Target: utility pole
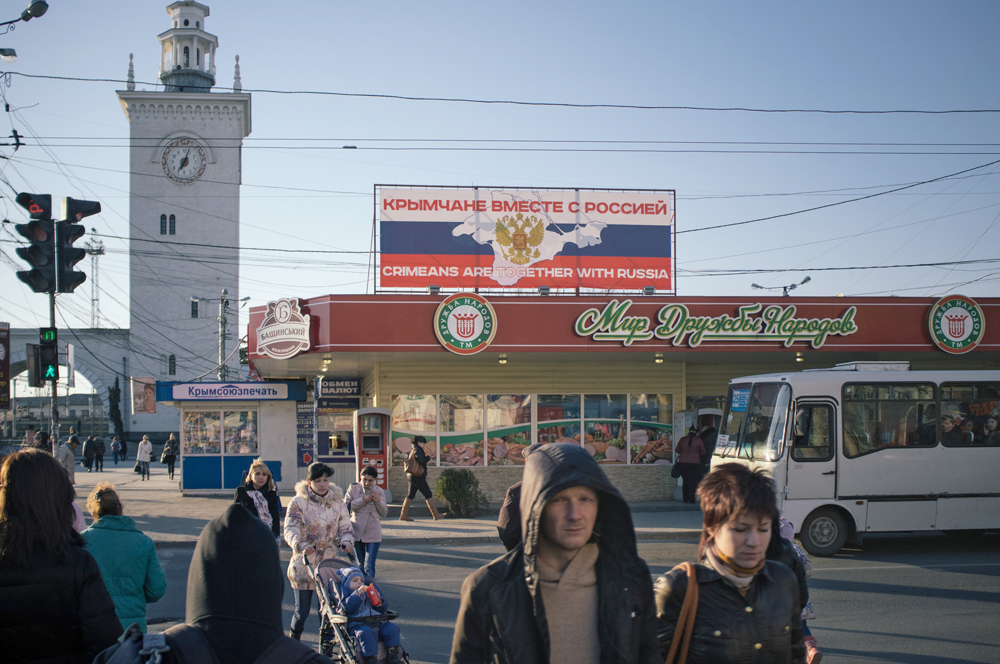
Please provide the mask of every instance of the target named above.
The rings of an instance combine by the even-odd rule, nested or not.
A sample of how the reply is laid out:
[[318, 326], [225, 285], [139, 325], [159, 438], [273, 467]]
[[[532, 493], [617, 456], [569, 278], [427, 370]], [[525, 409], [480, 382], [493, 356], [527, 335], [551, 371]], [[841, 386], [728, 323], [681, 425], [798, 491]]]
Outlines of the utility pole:
[[219, 355], [218, 360], [219, 364], [218, 375], [218, 381], [228, 381], [228, 376], [227, 367], [225, 363], [226, 356], [225, 352], [226, 346], [227, 311], [228, 305], [228, 290], [223, 288], [220, 300], [219, 329]]
[[[84, 244], [86, 252], [91, 256], [92, 267], [91, 322], [91, 328], [97, 328], [100, 326], [99, 321], [100, 316], [99, 311], [99, 257], [105, 254], [105, 248], [102, 240], [96, 239], [91, 239]], [[92, 229], [92, 233], [96, 238], [96, 229]]]
[[[58, 444], [59, 430], [58, 393], [57, 391], [58, 381], [57, 375], [50, 383], [51, 394], [50, 401], [50, 440], [52, 447], [52, 452], [55, 453]], [[54, 329], [56, 327], [55, 310], [55, 291], [48, 292], [49, 298], [50, 327]]]

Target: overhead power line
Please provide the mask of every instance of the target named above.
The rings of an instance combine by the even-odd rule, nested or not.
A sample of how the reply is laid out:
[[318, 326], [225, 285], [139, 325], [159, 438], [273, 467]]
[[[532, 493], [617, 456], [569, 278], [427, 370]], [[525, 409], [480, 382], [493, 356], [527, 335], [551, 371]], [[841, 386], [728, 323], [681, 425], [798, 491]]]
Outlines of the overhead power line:
[[952, 177], [984, 168], [1000, 163], [1000, 159], [991, 162], [950, 174], [927, 180], [872, 194], [795, 211], [738, 222], [734, 222], [699, 228], [676, 231], [676, 234], [690, 233], [751, 224], [791, 216], [866, 200], [947, 179]]
[[[239, 90], [221, 86], [214, 86], [219, 90], [246, 93], [311, 96], [327, 96], [347, 98], [382, 99], [421, 102], [438, 102], [489, 105], [512, 105], [521, 106], [589, 109], [659, 110], [717, 112], [733, 112], [779, 114], [791, 113], [808, 114], [848, 114], [871, 115], [904, 114], [961, 114], [1000, 113], [1000, 109], [822, 109], [796, 108], [776, 109], [744, 107], [717, 107], [686, 105], [656, 105], [593, 103], [584, 103], [448, 97], [413, 96], [392, 94], [343, 92], [333, 91], [258, 89], [243, 88]], [[0, 76], [19, 76], [27, 78], [81, 82], [128, 84], [124, 79], [74, 77], [34, 74], [19, 72], [0, 72]], [[136, 81], [139, 85], [160, 86], [162, 82]]]
[[729, 269], [707, 270], [685, 270], [678, 268], [678, 273], [683, 273], [687, 276], [725, 276], [755, 274], [802, 272], [842, 271], [855, 270], [890, 269], [932, 267], [942, 267], [959, 265], [1000, 263], [1000, 258], [984, 259], [911, 264], [856, 266], [828, 267], [811, 267], [783, 268], [761, 269]]

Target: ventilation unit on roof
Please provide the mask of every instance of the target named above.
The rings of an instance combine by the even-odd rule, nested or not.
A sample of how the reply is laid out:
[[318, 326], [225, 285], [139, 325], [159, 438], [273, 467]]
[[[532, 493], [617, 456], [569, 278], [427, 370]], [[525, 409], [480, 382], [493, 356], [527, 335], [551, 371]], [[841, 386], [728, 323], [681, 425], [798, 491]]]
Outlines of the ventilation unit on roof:
[[868, 372], [903, 371], [910, 371], [910, 366], [909, 362], [903, 361], [899, 362], [885, 361], [863, 361], [859, 362], [849, 362], [836, 364], [833, 368], [823, 369], [812, 369], [804, 370], [809, 372], [818, 371], [845, 371]]

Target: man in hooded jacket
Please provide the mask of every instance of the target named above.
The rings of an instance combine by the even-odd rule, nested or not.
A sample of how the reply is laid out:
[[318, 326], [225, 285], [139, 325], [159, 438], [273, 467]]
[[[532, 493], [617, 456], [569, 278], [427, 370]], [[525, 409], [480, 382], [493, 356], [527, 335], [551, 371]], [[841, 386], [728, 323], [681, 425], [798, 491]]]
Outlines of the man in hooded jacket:
[[[639, 558], [629, 507], [590, 455], [577, 444], [547, 444], [527, 458], [522, 485], [520, 506], [523, 541], [507, 554], [473, 573], [463, 584], [450, 664], [520, 663], [535, 664], [562, 662], [613, 664], [651, 664], [661, 661], [656, 633], [656, 613], [651, 579], [647, 565]], [[553, 554], [565, 562], [552, 566]]]
[[[272, 661], [302, 664], [333, 664], [331, 660], [283, 634], [282, 603], [285, 587], [278, 550], [271, 530], [239, 504], [234, 503], [220, 516], [207, 524], [199, 537], [189, 569], [186, 596], [186, 624], [166, 630], [167, 643], [174, 652], [166, 651], [163, 662], [188, 661], [209, 662], [198, 658], [171, 634], [180, 628], [194, 627], [204, 639], [197, 639], [209, 646], [219, 664], [252, 664], [268, 652]], [[111, 651], [104, 651], [94, 664], [106, 663]], [[183, 660], [174, 654], [179, 650]]]

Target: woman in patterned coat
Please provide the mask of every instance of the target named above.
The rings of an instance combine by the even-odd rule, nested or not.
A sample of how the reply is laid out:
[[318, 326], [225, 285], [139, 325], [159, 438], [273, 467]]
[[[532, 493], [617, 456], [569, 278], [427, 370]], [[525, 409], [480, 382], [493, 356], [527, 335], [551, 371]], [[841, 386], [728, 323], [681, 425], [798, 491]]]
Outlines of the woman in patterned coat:
[[293, 588], [295, 607], [290, 628], [289, 636], [299, 640], [306, 619], [309, 613], [315, 587], [308, 564], [317, 565], [323, 560], [337, 556], [338, 546], [349, 554], [353, 548], [354, 536], [349, 511], [343, 501], [343, 491], [337, 486], [330, 483], [331, 469], [323, 463], [312, 463], [308, 469], [307, 479], [296, 484], [294, 497], [288, 505], [284, 525], [284, 538], [293, 551], [287, 574]]

